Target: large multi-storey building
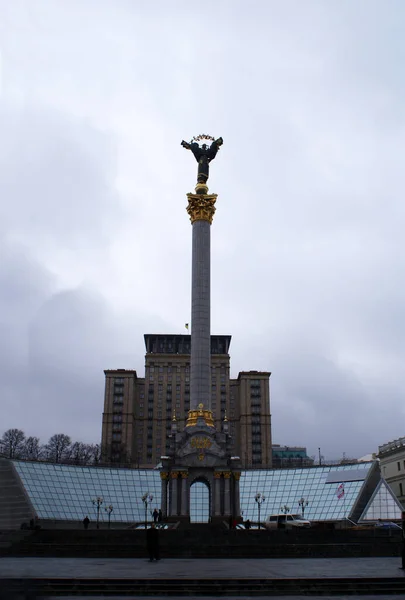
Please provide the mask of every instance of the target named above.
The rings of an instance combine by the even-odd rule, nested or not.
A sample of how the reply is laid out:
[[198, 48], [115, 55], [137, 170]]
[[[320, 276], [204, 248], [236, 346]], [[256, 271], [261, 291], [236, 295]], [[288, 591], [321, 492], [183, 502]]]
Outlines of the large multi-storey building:
[[[190, 405], [190, 351], [191, 337], [187, 335], [156, 335], [148, 334], [144, 336], [146, 348], [145, 377], [139, 378], [135, 370], [106, 370], [105, 393], [102, 434], [102, 456], [105, 463], [130, 463], [136, 467], [154, 467], [169, 449], [172, 420], [176, 420], [180, 430], [184, 427]], [[242, 467], [268, 468], [272, 466], [271, 424], [269, 386], [270, 372], [247, 371], [239, 373], [237, 379], [230, 379], [230, 362], [229, 349], [231, 336], [212, 335], [211, 340], [211, 404], [216, 428], [220, 431], [225, 418], [229, 423], [231, 437], [230, 452], [241, 457]]]

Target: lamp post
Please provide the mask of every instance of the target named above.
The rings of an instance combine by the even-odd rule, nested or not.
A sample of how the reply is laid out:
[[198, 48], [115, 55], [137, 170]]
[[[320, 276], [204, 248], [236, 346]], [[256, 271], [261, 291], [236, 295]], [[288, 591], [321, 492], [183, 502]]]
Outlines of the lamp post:
[[258, 527], [260, 531], [261, 526], [260, 515], [261, 511], [261, 507], [262, 503], [266, 500], [265, 496], [262, 493], [258, 492], [257, 492], [255, 496], [255, 500], [257, 504], [258, 510], [258, 521], [259, 523]]
[[97, 507], [97, 523], [96, 528], [99, 529], [99, 518], [100, 508], [103, 503], [103, 499], [102, 497], [98, 497], [92, 500], [93, 505], [96, 505]]
[[308, 500], [307, 500], [303, 497], [301, 497], [301, 498], [298, 503], [298, 504], [301, 508], [302, 514], [302, 518], [304, 518], [304, 513], [305, 509], [308, 505]]
[[108, 516], [108, 529], [110, 529], [111, 515], [111, 514], [113, 511], [113, 506], [111, 505], [107, 506], [109, 507], [105, 507], [105, 511], [107, 512]]
[[280, 510], [283, 514], [287, 515], [290, 511], [290, 506], [289, 508], [286, 504], [280, 508]]
[[144, 503], [145, 515], [145, 529], [147, 529], [147, 514], [148, 506], [153, 500], [153, 495], [148, 492], [142, 496], [142, 502]]

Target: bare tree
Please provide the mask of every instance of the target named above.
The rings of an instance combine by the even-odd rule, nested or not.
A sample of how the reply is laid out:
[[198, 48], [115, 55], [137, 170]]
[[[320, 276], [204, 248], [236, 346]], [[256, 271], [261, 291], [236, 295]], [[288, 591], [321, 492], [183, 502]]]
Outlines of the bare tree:
[[76, 442], [71, 446], [70, 453], [70, 461], [77, 465], [82, 464], [90, 464], [93, 460], [93, 449], [92, 445], [80, 442]]
[[2, 453], [6, 456], [11, 459], [20, 458], [23, 451], [25, 436], [24, 432], [21, 430], [15, 428], [7, 430], [3, 435], [0, 444]]
[[71, 439], [68, 435], [62, 434], [55, 434], [49, 439], [48, 443], [45, 447], [46, 449], [47, 459], [52, 462], [58, 463], [63, 461], [70, 457], [71, 443]]
[[92, 460], [93, 464], [99, 464], [101, 460], [101, 448], [99, 444], [93, 444], [92, 447]]
[[39, 460], [44, 450], [40, 443], [39, 437], [29, 436], [31, 437], [26, 438], [24, 442], [21, 457], [27, 460]]

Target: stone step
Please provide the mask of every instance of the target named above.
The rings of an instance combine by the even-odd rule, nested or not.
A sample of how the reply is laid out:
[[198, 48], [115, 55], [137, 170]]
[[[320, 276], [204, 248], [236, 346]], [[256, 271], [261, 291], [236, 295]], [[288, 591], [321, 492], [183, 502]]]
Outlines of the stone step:
[[[337, 544], [313, 545], [296, 545], [270, 546], [264, 548], [260, 546], [176, 546], [161, 546], [161, 556], [167, 558], [316, 558], [374, 557], [372, 556], [396, 557], [400, 556], [401, 548], [400, 544], [378, 545], [373, 546]], [[23, 541], [16, 545], [0, 548], [0, 553], [4, 556], [35, 556], [58, 557], [101, 557], [106, 558], [141, 557], [146, 556], [146, 544], [108, 544], [104, 545], [94, 544], [37, 544]]]
[[363, 595], [380, 594], [405, 595], [405, 577], [392, 578], [290, 578], [280, 579], [248, 578], [174, 579], [139, 578], [135, 579], [69, 578], [0, 579], [2, 593], [15, 594], [26, 594], [46, 596], [78, 595], [95, 596], [146, 596], [211, 596], [215, 597], [226, 596], [274, 596], [278, 595], [289, 596], [306, 596], [347, 594], [348, 595]]

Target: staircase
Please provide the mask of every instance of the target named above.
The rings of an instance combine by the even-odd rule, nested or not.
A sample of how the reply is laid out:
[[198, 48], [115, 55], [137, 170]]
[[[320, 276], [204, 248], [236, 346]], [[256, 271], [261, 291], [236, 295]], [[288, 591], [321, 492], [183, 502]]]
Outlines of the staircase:
[[115, 596], [168, 596], [175, 597], [198, 596], [224, 597], [228, 596], [287, 596], [301, 597], [305, 596], [364, 595], [377, 594], [405, 596], [405, 577], [381, 578], [291, 578], [280, 579], [252, 578], [190, 578], [186, 579], [170, 578], [145, 578], [131, 579], [83, 578], [67, 577], [65, 578], [45, 578], [0, 580], [2, 593], [6, 594], [4, 598], [14, 597], [13, 594], [24, 594], [26, 598], [53, 596]]

